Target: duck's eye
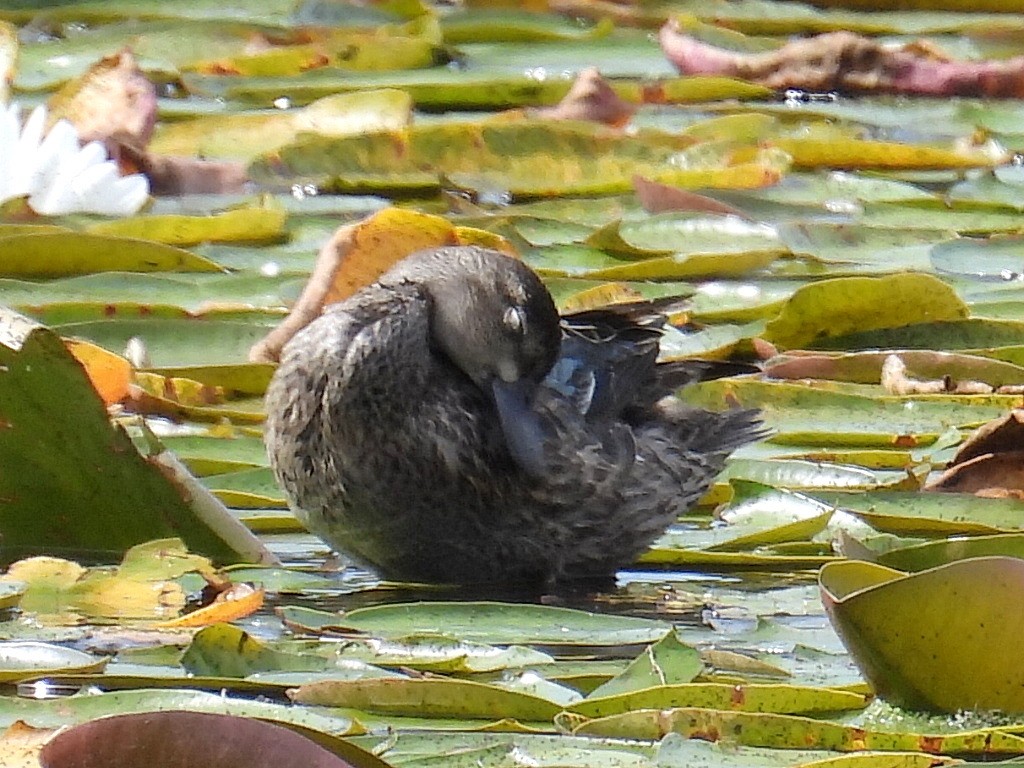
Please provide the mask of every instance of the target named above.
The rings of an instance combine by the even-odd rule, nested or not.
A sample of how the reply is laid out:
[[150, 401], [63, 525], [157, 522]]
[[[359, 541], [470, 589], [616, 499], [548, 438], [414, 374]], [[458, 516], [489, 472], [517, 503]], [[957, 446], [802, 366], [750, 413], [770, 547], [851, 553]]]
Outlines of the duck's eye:
[[525, 332], [526, 322], [525, 314], [522, 308], [517, 306], [510, 306], [505, 311], [503, 317], [503, 323], [506, 328], [513, 333], [522, 335]]

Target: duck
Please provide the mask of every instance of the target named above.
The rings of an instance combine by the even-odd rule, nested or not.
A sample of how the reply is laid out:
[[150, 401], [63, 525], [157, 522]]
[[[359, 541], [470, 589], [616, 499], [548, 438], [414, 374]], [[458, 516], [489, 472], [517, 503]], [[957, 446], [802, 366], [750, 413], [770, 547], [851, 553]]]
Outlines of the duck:
[[419, 251], [403, 259], [373, 283], [329, 307], [287, 342], [267, 392], [265, 441], [273, 471], [300, 523], [356, 564], [394, 581], [451, 584], [557, 584], [610, 577], [635, 561], [666, 528], [701, 499], [733, 450], [766, 435], [758, 410], [736, 408], [718, 413], [686, 405], [673, 394], [700, 374], [688, 362], [657, 362], [665, 314], [612, 307], [561, 316], [540, 277], [521, 260], [482, 246], [446, 246]]

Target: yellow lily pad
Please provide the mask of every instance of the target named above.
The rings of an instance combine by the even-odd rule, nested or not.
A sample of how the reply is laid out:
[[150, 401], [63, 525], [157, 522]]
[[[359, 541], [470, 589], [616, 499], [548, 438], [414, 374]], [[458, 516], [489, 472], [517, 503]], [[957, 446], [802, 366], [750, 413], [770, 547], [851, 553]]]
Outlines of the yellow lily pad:
[[778, 317], [768, 323], [763, 337], [780, 347], [794, 348], [812, 344], [826, 338], [852, 332], [904, 326], [915, 323], [962, 319], [968, 316], [968, 308], [949, 285], [931, 275], [910, 273], [877, 278], [869, 277], [850, 277], [825, 280], [799, 288], [786, 303]]
[[4, 276], [56, 277], [110, 271], [139, 272], [157, 272], [161, 271], [220, 272], [224, 271], [220, 266], [209, 260], [177, 247], [152, 241], [97, 234], [69, 232], [43, 232], [15, 235], [0, 238], [0, 272]]
[[292, 141], [301, 133], [313, 133], [321, 135], [350, 135], [372, 131], [399, 130], [407, 126], [411, 119], [412, 101], [406, 92], [395, 89], [376, 89], [360, 92], [337, 94], [318, 100], [299, 110], [292, 112], [230, 114], [200, 117], [189, 121], [160, 125], [149, 150], [161, 154], [226, 159], [246, 160]]
[[1006, 557], [985, 557], [962, 560], [911, 575], [873, 564], [849, 561], [824, 565], [818, 579], [826, 611], [845, 645], [870, 683], [882, 697], [902, 707], [953, 713], [965, 709], [989, 709], [1024, 713], [1024, 669], [1019, 660], [1018, 641], [1024, 630], [1024, 613], [1008, 608], [1018, 604], [1024, 591], [1024, 560]]
[[265, 203], [236, 208], [210, 216], [194, 216], [174, 214], [138, 216], [126, 219], [100, 222], [89, 227], [88, 232], [98, 235], [110, 235], [147, 240], [178, 246], [187, 246], [207, 242], [232, 243], [267, 243], [283, 240], [286, 235], [287, 212], [269, 198]]
[[569, 711], [588, 717], [596, 718], [645, 709], [668, 709], [678, 707], [691, 707], [752, 712], [767, 712], [794, 714], [860, 709], [865, 705], [864, 697], [853, 693], [832, 689], [780, 684], [758, 684], [734, 685], [715, 683], [690, 683], [677, 685], [664, 685], [607, 696], [590, 698], [568, 707]]
[[896, 168], [935, 169], [995, 166], [1005, 158], [990, 155], [981, 151], [971, 151], [839, 137], [825, 140], [813, 138], [779, 138], [771, 140], [771, 144], [787, 152], [797, 167], [818, 169], [824, 167], [853, 169], [874, 168]]
[[674, 708], [670, 709], [645, 709], [589, 720], [580, 718], [579, 722], [560, 714], [559, 723], [576, 735], [636, 739], [659, 739], [668, 733], [679, 733], [689, 738], [721, 740], [727, 736], [731, 745], [786, 748], [798, 743], [804, 748], [825, 749], [838, 752], [859, 752], [864, 750], [895, 751], [917, 750], [933, 754], [952, 753], [963, 755], [1016, 755], [1024, 753], [1024, 739], [996, 728], [946, 734], [890, 732], [793, 715], [727, 711], [699, 708]]
[[523, 197], [550, 197], [567, 194], [614, 194], [630, 191], [634, 174], [641, 173], [656, 178], [665, 173], [670, 156], [692, 144], [694, 139], [648, 130], [627, 138], [602, 126], [566, 121], [525, 120], [507, 122], [417, 125], [402, 131], [335, 137], [306, 134], [287, 146], [256, 159], [249, 169], [253, 180], [275, 183], [311, 183], [327, 191], [343, 193], [414, 192], [437, 191], [448, 181], [461, 188], [493, 193], [497, 191]]

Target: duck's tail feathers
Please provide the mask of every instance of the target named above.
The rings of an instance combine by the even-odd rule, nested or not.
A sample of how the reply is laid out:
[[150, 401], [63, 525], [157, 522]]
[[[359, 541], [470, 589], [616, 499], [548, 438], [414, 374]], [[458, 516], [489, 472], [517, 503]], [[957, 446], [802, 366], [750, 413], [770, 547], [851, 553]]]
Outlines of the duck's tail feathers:
[[766, 438], [772, 434], [772, 430], [764, 424], [759, 409], [738, 409], [716, 412], [695, 408], [677, 401], [659, 404], [662, 415], [676, 426], [679, 438], [684, 446], [708, 454], [726, 454], [744, 445]]

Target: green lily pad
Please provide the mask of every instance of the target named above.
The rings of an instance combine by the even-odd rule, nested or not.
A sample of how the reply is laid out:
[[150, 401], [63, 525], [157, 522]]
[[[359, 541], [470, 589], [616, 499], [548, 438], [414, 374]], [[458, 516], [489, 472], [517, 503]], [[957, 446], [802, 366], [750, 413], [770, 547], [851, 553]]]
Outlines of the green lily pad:
[[675, 631], [666, 634], [663, 638], [649, 646], [620, 673], [590, 692], [590, 697], [602, 697], [618, 695], [648, 688], [658, 685], [669, 685], [689, 683], [704, 670], [704, 662], [700, 653], [697, 649], [680, 641]]
[[978, 380], [994, 386], [1024, 383], [1024, 367], [980, 356], [928, 350], [872, 350], [845, 354], [826, 353], [816, 354], [780, 355], [768, 362], [765, 367], [766, 374], [774, 378], [787, 379], [825, 379], [874, 384], [880, 381], [882, 367], [887, 356], [897, 355], [907, 367], [910, 376], [922, 379], [941, 379], [948, 376], [955, 380]]
[[497, 644], [517, 643], [548, 646], [616, 646], [653, 642], [663, 637], [669, 626], [666, 622], [623, 616], [608, 616], [559, 607], [491, 602], [425, 602], [383, 605], [357, 609], [342, 615], [289, 607], [280, 611], [287, 620], [295, 620], [304, 626], [371, 633], [385, 637], [398, 637], [425, 632], [454, 636], [462, 639]]
[[245, 365], [250, 347], [264, 336], [276, 323], [269, 319], [259, 323], [194, 317], [182, 318], [145, 317], [137, 319], [85, 321], [55, 325], [54, 330], [65, 336], [85, 339], [118, 354], [123, 354], [130, 339], [136, 338], [141, 341], [151, 358], [147, 367], [160, 370], [190, 368], [211, 365]]
[[950, 287], [934, 276], [921, 274], [901, 274], [881, 278], [853, 277], [822, 281], [798, 289], [786, 303], [778, 317], [767, 324], [765, 339], [784, 348], [795, 348], [854, 331], [863, 332], [867, 330], [903, 326], [921, 322], [960, 320], [967, 317], [968, 308]]
[[205, 520], [194, 490], [167, 468], [161, 452], [143, 457], [123, 429], [110, 423], [105, 407], [79, 365], [54, 333], [12, 312], [0, 312], [0, 362], [5, 372], [0, 378], [0, 421], [7, 426], [0, 433], [0, 464], [7, 468], [0, 479], [0, 523], [6, 559], [20, 551], [58, 548], [62, 551], [115, 552], [157, 538], [180, 535], [193, 551], [208, 554], [222, 561], [253, 557], [266, 550], [242, 526], [213, 529]]
[[230, 677], [243, 677], [258, 672], [281, 671], [325, 671], [329, 665], [327, 660], [316, 655], [282, 651], [271, 647], [238, 628], [228, 624], [214, 624], [199, 631], [183, 654], [180, 662], [187, 672], [203, 676]]
[[301, 731], [305, 729], [336, 735], [363, 731], [360, 725], [343, 716], [330, 716], [304, 708], [296, 708], [282, 704], [238, 698], [200, 691], [147, 689], [101, 693], [84, 693], [73, 696], [39, 700], [19, 697], [0, 697], [0, 727], [6, 727], [19, 719], [34, 727], [53, 728], [84, 722], [107, 715], [175, 710], [235, 714], [287, 725]]
[[994, 499], [980, 498], [969, 494], [947, 493], [926, 493], [897, 491], [857, 493], [813, 491], [808, 495], [851, 512], [862, 518], [879, 531], [905, 536], [987, 535], [1003, 532], [1018, 532], [1024, 525], [1024, 503], [1015, 499]]
[[61, 646], [38, 642], [0, 642], [0, 683], [10, 683], [25, 679], [33, 679], [63, 674], [77, 674], [99, 672], [106, 666], [108, 659]]
[[1018, 713], [1024, 711], [1024, 669], [1017, 660], [1017, 640], [1024, 631], [1024, 614], [1005, 609], [1017, 602], [1024, 589], [1024, 560], [1004, 557], [984, 557], [961, 560], [911, 575], [868, 563], [849, 561], [825, 566], [818, 577], [827, 614], [866, 678], [883, 698], [906, 708], [948, 712], [979, 708]]
[[290, 693], [292, 699], [298, 703], [325, 706], [348, 707], [375, 712], [409, 716], [452, 717], [474, 719], [493, 719], [507, 717], [533, 722], [550, 720], [562, 709], [561, 705], [540, 697], [491, 685], [448, 678], [411, 679], [407, 678], [380, 678], [362, 680], [324, 681], [301, 686]]
[[150, 241], [108, 235], [66, 232], [45, 232], [41, 233], [0, 237], [0, 275], [8, 277], [56, 277], [108, 271], [147, 272], [173, 271], [196, 272], [222, 272], [223, 268], [211, 261], [177, 247]]
[[516, 196], [543, 197], [571, 194], [615, 194], [630, 190], [634, 173], [665, 174], [669, 156], [693, 142], [689, 138], [654, 132], [629, 138], [593, 124], [531, 120], [504, 123], [419, 125], [402, 132], [377, 133], [348, 137], [306, 136], [251, 164], [250, 173], [255, 179], [272, 183], [308, 183], [329, 191], [350, 193], [392, 191], [427, 193], [439, 190], [445, 177], [459, 186], [486, 194], [495, 190]]
[[953, 537], [890, 550], [880, 555], [876, 560], [879, 564], [892, 568], [914, 572], [924, 570], [962, 559], [990, 556], [1000, 556], [1024, 558], [1024, 534], [1010, 533], [961, 537]]

